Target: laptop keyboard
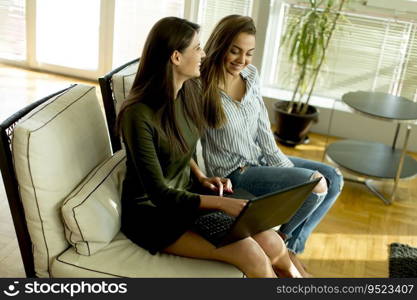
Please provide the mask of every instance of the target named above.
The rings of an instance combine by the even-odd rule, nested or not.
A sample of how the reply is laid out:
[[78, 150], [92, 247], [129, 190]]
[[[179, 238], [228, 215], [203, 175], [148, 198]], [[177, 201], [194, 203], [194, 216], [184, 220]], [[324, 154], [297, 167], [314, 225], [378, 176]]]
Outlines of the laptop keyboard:
[[196, 220], [195, 224], [204, 237], [212, 237], [216, 236], [223, 235], [229, 231], [231, 227], [234, 222], [235, 218], [228, 215], [222, 211], [218, 211], [201, 216]]

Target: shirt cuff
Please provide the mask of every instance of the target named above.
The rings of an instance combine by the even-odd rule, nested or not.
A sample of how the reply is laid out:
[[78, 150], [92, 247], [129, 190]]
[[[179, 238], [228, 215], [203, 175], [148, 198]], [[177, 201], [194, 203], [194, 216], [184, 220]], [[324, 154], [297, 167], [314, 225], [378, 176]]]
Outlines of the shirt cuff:
[[267, 160], [268, 165], [280, 167], [294, 167], [294, 165], [286, 156], [282, 155], [282, 156], [280, 155], [279, 157], [273, 156], [275, 157], [268, 157]]

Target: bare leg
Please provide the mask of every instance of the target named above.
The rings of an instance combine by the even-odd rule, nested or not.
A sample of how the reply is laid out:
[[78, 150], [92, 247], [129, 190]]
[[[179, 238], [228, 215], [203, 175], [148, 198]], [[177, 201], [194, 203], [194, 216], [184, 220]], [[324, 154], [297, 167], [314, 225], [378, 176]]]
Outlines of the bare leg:
[[297, 257], [295, 253], [289, 250], [288, 249], [289, 256], [291, 260], [303, 276], [303, 277], [307, 278], [311, 278], [314, 276], [308, 272], [305, 266]]
[[[309, 278], [310, 277], [314, 277], [309, 273], [307, 272], [305, 267], [302, 263], [297, 257], [295, 253], [289, 250], [288, 249], [288, 254], [292, 262], [296, 267], [303, 277]], [[312, 192], [320, 194], [323, 193], [327, 193], [327, 185], [326, 181], [324, 177], [321, 173], [317, 172], [315, 172], [313, 178], [321, 178], [321, 179]], [[278, 231], [279, 236], [285, 241], [287, 237], [284, 233]]]
[[248, 277], [271, 278], [276, 277], [269, 258], [258, 243], [252, 238], [246, 238], [220, 248], [217, 248], [200, 236], [195, 233], [188, 231], [181, 236], [176, 242], [164, 249], [164, 252], [186, 257], [208, 259], [216, 260], [226, 262], [234, 265], [238, 268]]
[[303, 277], [291, 260], [287, 249], [284, 242], [279, 235], [278, 236], [274, 230], [268, 230], [257, 234], [253, 236], [253, 239], [256, 240], [268, 256], [275, 271], [279, 277], [299, 278]]
[[[306, 270], [306, 269], [305, 265], [298, 259], [295, 253], [289, 250], [288, 249], [288, 253], [291, 260], [303, 277], [308, 278], [314, 277]], [[277, 232], [278, 234], [282, 239], [283, 240], [287, 239], [286, 238], [285, 234], [281, 233], [282, 232]]]

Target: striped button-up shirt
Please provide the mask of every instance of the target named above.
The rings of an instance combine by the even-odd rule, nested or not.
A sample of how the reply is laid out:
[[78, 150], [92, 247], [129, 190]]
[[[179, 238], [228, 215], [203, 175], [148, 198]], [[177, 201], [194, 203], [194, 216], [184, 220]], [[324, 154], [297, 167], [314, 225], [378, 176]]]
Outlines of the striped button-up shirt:
[[246, 91], [244, 97], [239, 101], [234, 100], [224, 92], [220, 92], [224, 111], [227, 117], [227, 122], [222, 128], [216, 129], [207, 129], [201, 139], [204, 160], [208, 176], [218, 176], [225, 177], [238, 168], [244, 167], [249, 165], [254, 166], [262, 165], [284, 167], [293, 167], [294, 165], [287, 157], [277, 146], [270, 127], [270, 123], [267, 111], [260, 92], [260, 84], [256, 66], [249, 65], [240, 73], [246, 84]]

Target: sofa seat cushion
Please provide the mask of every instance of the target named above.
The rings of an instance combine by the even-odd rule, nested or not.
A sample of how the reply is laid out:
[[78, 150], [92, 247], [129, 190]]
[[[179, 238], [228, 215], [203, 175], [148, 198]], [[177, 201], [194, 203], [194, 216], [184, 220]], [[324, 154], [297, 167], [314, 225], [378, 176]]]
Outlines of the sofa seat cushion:
[[145, 249], [139, 247], [124, 236], [120, 231], [111, 243], [91, 256], [79, 255], [72, 246], [57, 257], [52, 265], [52, 277], [59, 277], [146, 277], [150, 278], [163, 277], [181, 277], [185, 278], [214, 277], [243, 277], [243, 273], [232, 265], [215, 261], [188, 258], [166, 254], [160, 254], [152, 255]]
[[64, 202], [62, 209], [62, 214], [65, 226], [65, 232], [68, 242], [73, 245], [79, 254], [90, 255], [96, 252], [110, 243], [120, 230], [121, 224], [121, 198], [122, 184], [125, 174], [126, 164], [125, 166], [126, 157], [125, 150], [120, 150], [101, 164], [90, 173], [86, 178], [68, 197]]

